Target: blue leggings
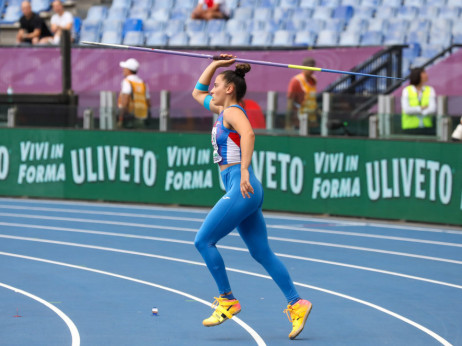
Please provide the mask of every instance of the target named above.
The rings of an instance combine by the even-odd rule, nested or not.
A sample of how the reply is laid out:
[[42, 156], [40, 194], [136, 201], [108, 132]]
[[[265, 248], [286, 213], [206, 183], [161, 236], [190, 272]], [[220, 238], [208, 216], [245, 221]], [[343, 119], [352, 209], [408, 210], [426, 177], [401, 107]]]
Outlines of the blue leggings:
[[216, 247], [217, 242], [236, 228], [247, 246], [252, 257], [261, 264], [283, 292], [288, 302], [300, 298], [285, 266], [273, 252], [269, 246], [266, 227], [261, 208], [263, 201], [263, 189], [261, 183], [257, 180], [251, 167], [249, 168], [250, 182], [254, 190], [254, 194], [250, 194], [251, 198], [243, 198], [240, 190], [241, 166], [238, 164], [227, 168], [220, 173], [227, 192], [215, 205], [206, 218], [195, 238], [195, 245], [202, 256], [218, 287], [220, 295], [231, 291], [231, 290], [223, 259]]

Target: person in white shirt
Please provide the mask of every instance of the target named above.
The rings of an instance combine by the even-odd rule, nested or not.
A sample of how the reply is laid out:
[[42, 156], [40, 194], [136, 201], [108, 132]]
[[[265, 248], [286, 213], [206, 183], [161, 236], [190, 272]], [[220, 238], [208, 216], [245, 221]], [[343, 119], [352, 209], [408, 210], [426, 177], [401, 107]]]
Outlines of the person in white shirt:
[[59, 44], [63, 29], [64, 30], [68, 30], [72, 32], [74, 20], [73, 15], [69, 12], [64, 10], [64, 8], [60, 0], [56, 0], [52, 2], [52, 7], [55, 14], [51, 18], [51, 32], [53, 33], [53, 37], [48, 37], [43, 39], [40, 43], [51, 44]]
[[428, 76], [426, 72], [423, 68], [412, 68], [410, 75], [410, 85], [403, 89], [401, 99], [402, 115], [401, 120], [402, 128], [405, 133], [414, 134], [426, 134], [430, 135], [435, 133], [435, 128], [433, 118], [436, 112], [436, 94], [434, 88], [426, 84], [428, 81]]

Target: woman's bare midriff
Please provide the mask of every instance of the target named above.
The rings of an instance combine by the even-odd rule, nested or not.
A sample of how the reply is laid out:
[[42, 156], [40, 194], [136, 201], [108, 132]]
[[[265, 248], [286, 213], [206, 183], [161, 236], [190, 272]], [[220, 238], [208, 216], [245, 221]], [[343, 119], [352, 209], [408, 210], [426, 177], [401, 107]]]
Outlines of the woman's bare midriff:
[[242, 162], [235, 162], [237, 163], [232, 163], [218, 166], [220, 167], [220, 171], [222, 171], [229, 167], [240, 164]]

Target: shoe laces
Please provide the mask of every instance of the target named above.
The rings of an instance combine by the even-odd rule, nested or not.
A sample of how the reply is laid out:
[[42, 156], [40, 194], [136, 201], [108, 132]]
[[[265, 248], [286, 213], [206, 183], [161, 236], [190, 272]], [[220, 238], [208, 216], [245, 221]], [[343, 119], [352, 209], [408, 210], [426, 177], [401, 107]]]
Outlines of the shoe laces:
[[293, 305], [289, 305], [283, 312], [286, 313], [288, 318], [290, 322], [293, 322], [292, 314], [293, 315], [300, 317], [300, 316], [292, 306]]

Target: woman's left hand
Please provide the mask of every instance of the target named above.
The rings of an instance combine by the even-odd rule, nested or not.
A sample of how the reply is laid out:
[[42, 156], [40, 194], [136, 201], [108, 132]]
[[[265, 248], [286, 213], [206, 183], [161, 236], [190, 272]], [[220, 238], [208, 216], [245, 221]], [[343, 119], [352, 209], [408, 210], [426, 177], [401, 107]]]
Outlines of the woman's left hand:
[[240, 187], [243, 198], [250, 197], [249, 193], [250, 193], [254, 194], [254, 190], [249, 180], [249, 173], [247, 169], [243, 169], [245, 170], [241, 170], [241, 178]]

